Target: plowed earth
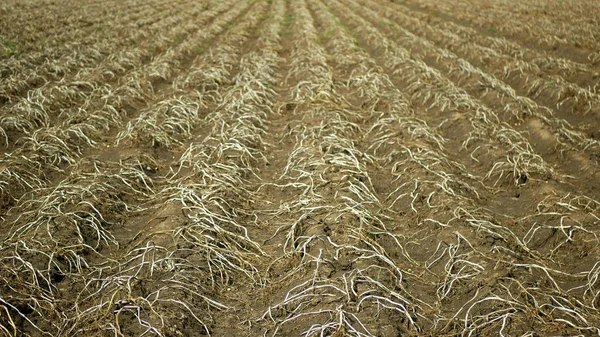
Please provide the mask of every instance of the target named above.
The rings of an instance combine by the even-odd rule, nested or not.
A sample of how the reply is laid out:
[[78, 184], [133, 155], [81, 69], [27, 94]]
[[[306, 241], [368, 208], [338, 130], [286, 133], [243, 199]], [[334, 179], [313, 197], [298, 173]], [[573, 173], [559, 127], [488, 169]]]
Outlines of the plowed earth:
[[0, 336], [600, 336], [600, 29], [599, 4], [594, 1], [525, 0], [519, 2], [480, 0], [437, 1], [331, 0], [198, 0], [143, 1], [3, 0], [0, 6]]

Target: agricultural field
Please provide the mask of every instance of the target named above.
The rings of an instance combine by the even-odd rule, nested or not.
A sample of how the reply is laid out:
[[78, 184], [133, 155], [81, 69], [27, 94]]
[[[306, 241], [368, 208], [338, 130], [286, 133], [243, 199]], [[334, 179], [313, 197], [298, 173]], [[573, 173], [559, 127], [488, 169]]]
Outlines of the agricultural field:
[[447, 0], [2, 0], [0, 8], [0, 336], [332, 336], [529, 336], [600, 336], [600, 2], [589, 0]]

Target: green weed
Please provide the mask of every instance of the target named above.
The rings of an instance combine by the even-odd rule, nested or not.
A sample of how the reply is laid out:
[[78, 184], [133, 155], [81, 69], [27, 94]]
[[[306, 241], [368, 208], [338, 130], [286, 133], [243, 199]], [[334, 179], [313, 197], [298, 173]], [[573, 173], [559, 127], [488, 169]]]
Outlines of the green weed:
[[295, 16], [294, 16], [290, 14], [289, 15], [288, 14], [284, 20], [284, 21], [283, 25], [287, 27], [295, 20]]
[[17, 42], [8, 40], [0, 40], [0, 44], [5, 47], [6, 51], [5, 51], [7, 55], [12, 55], [17, 53], [17, 46], [18, 48]]

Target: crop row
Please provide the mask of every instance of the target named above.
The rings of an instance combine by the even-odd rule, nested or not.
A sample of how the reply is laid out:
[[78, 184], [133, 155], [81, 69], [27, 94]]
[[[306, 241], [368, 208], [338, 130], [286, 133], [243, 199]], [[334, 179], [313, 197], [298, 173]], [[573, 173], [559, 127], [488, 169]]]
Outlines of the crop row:
[[[2, 82], [1, 92], [4, 101], [12, 101], [14, 94], [23, 94], [26, 90], [33, 89], [52, 81], [61, 81], [65, 75], [73, 76], [76, 69], [97, 67], [99, 63], [116, 56], [119, 50], [123, 56], [135, 49], [135, 44], [142, 41], [142, 37], [155, 34], [176, 23], [191, 17], [192, 13], [198, 13], [202, 7], [198, 6], [188, 14], [181, 12], [164, 19], [157, 20], [157, 14], [161, 7], [149, 7], [139, 6], [128, 14], [110, 21], [99, 15], [99, 22], [91, 25], [90, 32], [78, 29], [61, 31], [62, 33], [50, 37], [56, 41], [46, 41], [42, 42], [44, 49], [39, 51], [31, 50], [26, 45], [18, 47], [29, 51], [14, 55], [2, 61], [3, 75], [7, 80]], [[172, 7], [171, 12], [176, 13], [177, 9]], [[41, 44], [37, 39], [34, 43]]]
[[[283, 16], [283, 6], [274, 7], [275, 15], [261, 32], [253, 51], [240, 58], [240, 43], [248, 37], [262, 19], [267, 5], [261, 2], [248, 11], [243, 22], [219, 38], [222, 44], [207, 51], [206, 56], [200, 57], [194, 69], [238, 69], [238, 73], [222, 87], [211, 90], [197, 89], [208, 97], [214, 93], [216, 110], [203, 119], [185, 119], [192, 129], [199, 123], [210, 130], [207, 139], [194, 139], [181, 157], [179, 171], [163, 179], [150, 178], [146, 172], [153, 172], [150, 164], [130, 159], [120, 164], [86, 160], [70, 167], [71, 175], [57, 186], [37, 191], [30, 197], [25, 195], [16, 207], [23, 212], [17, 221], [26, 224], [14, 229], [2, 246], [3, 261], [12, 265], [10, 270], [23, 271], [28, 268], [33, 274], [15, 279], [12, 286], [5, 291], [2, 300], [8, 307], [13, 329], [24, 328], [50, 332], [54, 335], [85, 334], [111, 329], [115, 334], [141, 334], [145, 331], [160, 335], [188, 329], [210, 331], [204, 319], [211, 316], [204, 308], [227, 309], [226, 305], [210, 299], [215, 287], [226, 284], [239, 272], [253, 274], [250, 262], [260, 249], [245, 236], [243, 226], [236, 224], [236, 215], [229, 204], [236, 201], [223, 199], [219, 194], [238, 191], [247, 170], [246, 154], [259, 152], [261, 128], [256, 124], [255, 111], [262, 108], [268, 114], [274, 94], [267, 89], [275, 76], [277, 30], [276, 26]], [[187, 221], [170, 229], [165, 240], [164, 231], [144, 236], [146, 241], [132, 241], [112, 235], [112, 231], [124, 225], [123, 211], [135, 216], [145, 211], [166, 212], [174, 207], [186, 215]], [[77, 305], [73, 310], [51, 305], [62, 297], [63, 287], [70, 287], [70, 292], [77, 293]], [[219, 20], [212, 29], [204, 33], [207, 39], [221, 31], [220, 27], [246, 10], [242, 6]], [[193, 318], [186, 327], [171, 320], [173, 310], [189, 315]], [[156, 102], [157, 110], [173, 115], [183, 111], [177, 107], [161, 110], [162, 102]], [[196, 100], [196, 109], [202, 104], [202, 96], [184, 94], [180, 99]], [[216, 63], [225, 51], [232, 54], [227, 58], [232, 63]], [[204, 177], [204, 184], [186, 183], [191, 177]], [[122, 248], [127, 248], [119, 260], [108, 258]], [[54, 316], [55, 310], [69, 312], [63, 317]], [[217, 241], [229, 238], [230, 245], [225, 246]], [[183, 139], [185, 134], [172, 133], [171, 137]], [[29, 291], [30, 300], [17, 295]], [[43, 258], [34, 260], [30, 257], [33, 252]], [[127, 323], [132, 316], [137, 318], [131, 326]], [[160, 201], [164, 208], [150, 205]], [[227, 134], [221, 131], [227, 122]], [[144, 284], [151, 279], [153, 284]]]
[[[295, 8], [293, 29], [296, 33], [290, 72], [298, 80], [297, 84], [290, 83], [294, 122], [284, 137], [294, 143], [277, 186], [299, 191], [285, 205], [272, 211], [275, 217], [287, 219], [277, 230], [285, 234], [284, 259], [296, 256], [299, 263], [279, 280], [291, 288], [280, 302], [272, 304], [262, 317], [276, 324], [267, 331], [268, 335], [288, 334], [294, 329], [301, 328], [306, 336], [317, 336], [344, 331], [352, 335], [367, 336], [389, 333], [389, 329], [401, 331], [420, 331], [422, 324], [416, 321], [427, 320], [422, 314], [428, 305], [414, 297], [403, 285], [412, 275], [406, 277], [405, 266], [386, 252], [384, 245], [395, 241], [394, 248], [404, 251], [395, 232], [400, 224], [393, 223], [386, 206], [393, 207], [393, 200], [381, 199], [381, 186], [389, 181], [377, 182], [371, 171], [380, 164], [388, 168], [401, 165], [401, 157], [410, 158], [409, 153], [402, 148], [385, 153], [379, 143], [362, 149], [364, 138], [381, 140], [384, 144], [393, 137], [394, 127], [408, 128], [417, 139], [423, 130], [430, 131], [426, 124], [411, 116], [409, 104], [403, 94], [397, 91], [382, 70], [374, 65], [369, 56], [358, 49], [354, 41], [319, 2], [307, 1], [315, 16], [314, 22], [308, 9], [300, 5]], [[400, 184], [390, 195], [398, 198], [408, 184]], [[407, 177], [398, 172], [393, 172], [395, 184]], [[318, 44], [325, 40], [329, 53]], [[377, 311], [377, 321], [367, 323]], [[317, 34], [315, 22], [320, 24], [319, 31], [327, 33]]]
[[[509, 56], [490, 48], [471, 42], [469, 38], [464, 38], [448, 30], [440, 30], [422, 21], [409, 16], [396, 8], [392, 7], [385, 14], [398, 25], [409, 28], [412, 33], [427, 39], [448, 50], [460, 54], [475, 65], [480, 67], [498, 78], [509, 79], [512, 73], [524, 80], [512, 82], [523, 86], [519, 87], [520, 91], [535, 98], [541, 95], [546, 91], [551, 100], [553, 106], [571, 105], [570, 113], [585, 113], [595, 106], [599, 96], [590, 90], [573, 83], [566, 81], [559, 75], [548, 76], [545, 68], [540, 69], [537, 63]], [[566, 63], [564, 71], [577, 71], [577, 66]], [[554, 64], [560, 64], [561, 60], [550, 57], [546, 60]], [[511, 51], [519, 55], [524, 53], [522, 49]], [[584, 68], [582, 72], [590, 72], [590, 69]], [[411, 34], [407, 32], [403, 32], [404, 37]], [[371, 9], [376, 9], [371, 4]], [[578, 101], [579, 105], [573, 103]]]
[[[511, 86], [487, 72], [475, 66], [447, 50], [437, 47], [427, 40], [416, 36], [394, 23], [387, 26], [394, 29], [390, 31], [393, 38], [402, 39], [411, 50], [422, 53], [423, 57], [455, 83], [460, 83], [467, 93], [475, 97], [479, 96], [482, 102], [494, 110], [510, 117], [499, 116], [500, 120], [508, 122], [515, 128], [515, 121], [528, 121], [529, 125], [534, 124], [531, 117], [541, 119], [540, 123], [557, 135], [555, 147], [564, 153], [574, 150], [579, 151], [585, 150], [593, 154], [598, 154], [599, 144], [595, 139], [588, 136], [587, 130], [584, 132], [573, 126], [565, 120], [556, 116], [555, 111], [543, 105], [539, 105], [531, 98], [519, 95]], [[542, 91], [551, 91], [550, 95], [556, 97], [555, 106], [571, 106], [568, 110], [559, 114], [563, 116], [585, 114], [582, 110], [591, 109], [597, 99], [596, 94], [585, 89], [572, 85], [565, 84], [557, 79], [557, 85], [551, 88], [539, 83], [545, 83], [543, 77], [533, 81], [531, 88], [523, 89], [534, 99], [543, 94]], [[458, 45], [460, 41], [453, 41], [452, 45]], [[469, 55], [478, 55], [475, 50]], [[532, 133], [540, 132], [531, 128]], [[387, 30], [384, 26], [383, 31]]]
[[[500, 32], [509, 36], [525, 40], [522, 42], [532, 42], [549, 50], [561, 45], [567, 45], [577, 48], [586, 48], [590, 61], [597, 61], [598, 39], [597, 33], [598, 29], [597, 21], [591, 14], [594, 10], [588, 12], [582, 11], [586, 14], [577, 15], [573, 7], [566, 10], [559, 11], [568, 24], [561, 20], [555, 20], [547, 18], [547, 14], [537, 16], [525, 9], [521, 12], [510, 7], [501, 5], [488, 5], [471, 1], [460, 2], [451, 5], [424, 1], [420, 1], [416, 4], [421, 8], [433, 8], [437, 11], [456, 18], [473, 26], [488, 30], [493, 33]], [[490, 14], [485, 16], [478, 15], [483, 10]], [[551, 9], [543, 9], [547, 13], [553, 13]], [[511, 18], [510, 22], [503, 19]]]
[[[529, 254], [533, 254], [532, 263], [519, 264], [519, 268], [536, 268], [540, 271], [547, 273], [549, 279], [554, 283], [554, 278], [563, 277], [574, 279], [584, 287], [589, 287], [586, 277], [595, 274], [594, 268], [581, 274], [575, 273], [571, 274], [565, 273], [561, 275], [558, 268], [550, 271], [543, 265], [548, 265], [548, 259], [553, 261], [554, 253], [550, 255], [543, 254], [539, 255], [532, 252], [532, 247], [536, 247], [535, 240], [531, 233], [539, 228], [537, 222], [533, 223], [530, 232], [516, 234], [496, 221], [494, 215], [481, 210], [472, 210], [467, 205], [478, 205], [478, 195], [485, 195], [486, 191], [478, 187], [480, 193], [463, 195], [471, 200], [452, 210], [453, 217], [446, 223], [440, 220], [451, 215], [449, 214], [444, 215], [447, 211], [438, 214], [440, 219], [433, 218], [424, 223], [436, 223], [443, 228], [447, 226], [457, 229], [458, 224], [462, 222], [469, 227], [476, 228], [478, 233], [484, 237], [488, 235], [499, 238], [507, 243], [508, 247], [500, 248], [496, 246], [489, 251], [492, 252], [504, 249], [511, 251], [509, 242], [513, 241], [516, 247], [520, 247]], [[459, 88], [454, 89], [452, 83], [444, 80], [436, 71], [431, 71], [418, 61], [411, 60], [409, 54], [399, 50], [394, 50], [394, 43], [377, 34], [378, 31], [369, 29], [369, 24], [359, 16], [350, 14], [342, 9], [339, 3], [332, 1], [326, 1], [336, 14], [354, 30], [360, 38], [371, 43], [375, 44], [375, 48], [379, 49], [385, 60], [396, 66], [403, 63], [402, 72], [396, 72], [394, 77], [410, 76], [408, 80], [424, 86], [425, 92], [433, 92], [437, 95], [436, 87], [427, 87], [424, 75], [419, 76], [416, 74], [431, 74], [435, 84], [442, 85], [447, 83], [442, 91], [448, 94], [456, 93], [458, 97], [469, 97], [461, 95]], [[442, 304], [445, 297], [452, 293], [451, 289], [465, 279], [477, 279], [479, 274], [487, 270], [486, 260], [489, 256], [485, 252], [486, 243], [474, 244], [469, 244], [470, 240], [474, 239], [469, 232], [459, 231], [456, 237], [457, 241], [456, 245], [445, 248], [443, 255], [452, 252], [450, 263], [445, 265], [445, 270], [448, 274], [445, 280], [436, 292]], [[481, 310], [480, 304], [498, 301], [505, 304], [515, 304], [513, 290], [509, 290], [507, 300], [497, 296], [487, 297], [482, 294], [476, 294], [470, 302], [458, 311], [466, 310], [466, 315], [464, 328], [468, 331], [474, 332], [489, 328], [488, 324], [497, 324], [501, 332], [505, 327], [505, 323], [509, 315], [502, 315], [502, 310], [496, 311], [479, 316], [474, 314], [477, 310]], [[594, 314], [587, 305], [579, 306], [570, 301], [558, 304], [549, 302], [544, 306], [551, 310], [555, 310], [564, 314], [568, 312], [567, 307], [576, 306], [575, 311], [581, 314], [581, 316], [567, 314], [571, 327], [585, 331], [593, 330], [592, 325], [589, 320]], [[489, 128], [487, 132], [497, 132], [500, 136], [506, 127], [484, 119], [477, 121], [472, 121], [473, 125], [484, 128]], [[467, 111], [469, 106], [480, 114], [484, 112], [491, 112], [491, 110], [473, 100], [463, 106], [462, 111]], [[589, 216], [593, 213], [596, 203], [592, 201], [583, 208], [578, 207], [570, 209], [575, 213], [580, 212]], [[593, 233], [589, 231], [596, 218], [588, 218], [588, 223], [579, 223], [578, 230], [588, 233], [593, 237]], [[455, 177], [477, 177], [472, 175], [465, 175], [460, 165], [450, 165], [450, 170], [456, 172]], [[546, 201], [539, 203], [537, 216], [541, 218], [546, 217], [547, 224], [554, 222], [547, 218], [549, 214], [542, 209]], [[421, 158], [427, 158], [430, 162], [435, 163], [430, 153], [422, 151], [416, 155], [412, 155], [411, 158], [417, 158], [421, 155], [427, 154]], [[363, 7], [353, 7], [351, 3], [350, 7], [366, 16], [373, 15]], [[576, 200], [589, 200], [586, 196], [569, 197], [568, 194], [565, 198], [570, 199], [569, 204]], [[559, 286], [554, 289], [564, 297], [570, 290]], [[533, 296], [537, 298], [548, 300], [547, 294], [538, 291]], [[421, 71], [417, 73], [411, 73], [411, 67], [419, 66]], [[413, 100], [416, 104], [420, 99], [419, 95], [413, 95]], [[380, 17], [372, 16], [374, 22], [381, 22]], [[559, 244], [554, 247], [558, 252], [563, 246]], [[433, 263], [427, 262], [424, 266], [433, 266], [438, 260]], [[437, 165], [436, 170], [441, 177], [439, 169], [444, 166]], [[560, 212], [571, 213], [566, 208], [562, 208]], [[465, 255], [455, 256], [461, 249]], [[511, 150], [522, 151], [515, 147], [510, 146]], [[585, 239], [578, 243], [585, 246]], [[502, 142], [508, 140], [500, 138], [496, 138]], [[592, 299], [582, 294], [582, 298]], [[446, 328], [450, 327], [452, 323], [447, 323]], [[565, 216], [573, 219], [578, 216], [571, 217], [565, 214]], [[522, 136], [514, 135], [525, 141]], [[440, 318], [445, 316], [442, 310]], [[378, 44], [377, 40], [381, 40], [381, 44]], [[407, 172], [414, 172], [410, 168]], [[482, 125], [491, 123], [491, 126]], [[439, 99], [444, 99], [440, 94]], [[511, 160], [509, 151], [508, 159]], [[517, 151], [516, 155], [522, 156]], [[496, 161], [494, 168], [498, 166]], [[428, 167], [436, 167], [434, 164]], [[537, 259], [544, 261], [539, 263]], [[453, 263], [459, 263], [460, 267]], [[523, 314], [525, 311], [517, 311]], [[515, 280], [516, 284], [522, 285]], [[471, 249], [478, 247], [475, 251]], [[465, 307], [472, 304], [470, 308]], [[491, 317], [498, 317], [492, 320]], [[479, 259], [484, 256], [484, 260]], [[522, 315], [520, 319], [525, 319]], [[484, 315], [487, 319], [483, 320]]]
[[[87, 51], [102, 50], [93, 58], [79, 64], [53, 57], [44, 65], [17, 53], [1, 60], [32, 62], [26, 67], [44, 78], [43, 84], [13, 77], [1, 103], [0, 128], [5, 148], [0, 164], [1, 227], [5, 236], [0, 239], [0, 334], [156, 336], [203, 335], [323, 336], [470, 335], [599, 334], [600, 272], [596, 256], [600, 206], [593, 186], [569, 174], [577, 170], [560, 158], [580, 158], [592, 171], [600, 146], [580, 121], [593, 122], [598, 98], [594, 87], [576, 77], [594, 66], [553, 57], [541, 62], [538, 51], [449, 22], [430, 21], [413, 5], [356, 0], [232, 1], [195, 3], [188, 13], [183, 1], [170, 2], [170, 15], [157, 15], [167, 4], [142, 5], [137, 1], [82, 3], [83, 16], [93, 16], [91, 26], [66, 19], [68, 13], [52, 12], [77, 32], [39, 32], [36, 38], [58, 46], [52, 53], [71, 48], [58, 43], [68, 36], [78, 39]], [[109, 24], [115, 31], [94, 30], [117, 7], [125, 14]], [[8, 8], [30, 8], [15, 1], [0, 5], [0, 14]], [[43, 74], [49, 64], [63, 68], [57, 75]], [[127, 33], [128, 20], [143, 29]], [[118, 46], [105, 45], [120, 38]], [[501, 14], [503, 6], [491, 6]]]
[[[537, 74], [537, 68], [548, 74], [557, 74], [573, 83], [577, 83], [584, 88], [594, 81], [594, 75], [593, 66], [577, 62], [561, 57], [556, 57], [550, 54], [518, 44], [505, 38], [492, 36], [483, 33], [474, 28], [443, 20], [409, 8], [400, 4], [397, 4], [389, 9], [395, 12], [407, 13], [411, 17], [410, 22], [425, 27], [424, 34], [431, 30], [438, 31], [438, 34], [446, 35], [451, 37], [455, 35], [461, 38], [476, 50], [480, 50], [494, 55], [498, 54], [509, 56], [513, 58], [513, 62], [509, 64], [509, 69], [525, 68], [519, 65], [524, 61], [530, 64], [526, 69], [534, 70]], [[452, 47], [458, 50], [465, 49], [459, 46], [448, 44], [447, 48]], [[403, 26], [410, 29], [410, 25], [404, 22]], [[431, 28], [427, 28], [424, 22], [428, 23]], [[418, 35], [422, 33], [411, 30]], [[408, 21], [402, 19], [399, 23]]]
[[[11, 114], [3, 117], [0, 121], [8, 145], [9, 135], [17, 137], [14, 150], [4, 155], [5, 168], [2, 174], [4, 178], [2, 184], [5, 195], [18, 196], [19, 186], [24, 189], [42, 186], [45, 178], [40, 171], [43, 166], [46, 171], [61, 171], [65, 164], [73, 164], [86, 148], [93, 146], [104, 139], [103, 133], [122, 125], [134, 108], [155, 95], [152, 80], [159, 76], [166, 77], [163, 71], [170, 65], [175, 65], [199, 45], [208, 41], [199, 38], [183, 42], [166, 50], [162, 55], [145, 64], [131, 62], [132, 69], [126, 72], [115, 86], [104, 82], [86, 81], [75, 79], [71, 82], [54, 86], [43, 87], [29, 92], [27, 98], [21, 100], [10, 108]], [[225, 29], [224, 25], [239, 15], [242, 9], [234, 8], [220, 16], [213, 24], [213, 30], [205, 37], [211, 39]], [[205, 12], [206, 20], [217, 15], [227, 8], [228, 4], [223, 2], [223, 7]], [[122, 58], [118, 60], [125, 67], [131, 59]], [[30, 172], [40, 172], [30, 176]], [[140, 55], [125, 55], [135, 57]]]

